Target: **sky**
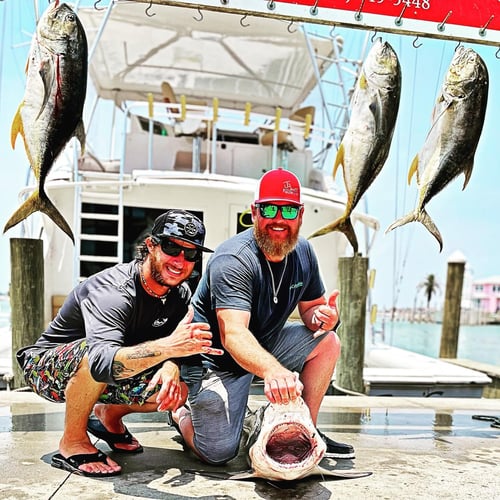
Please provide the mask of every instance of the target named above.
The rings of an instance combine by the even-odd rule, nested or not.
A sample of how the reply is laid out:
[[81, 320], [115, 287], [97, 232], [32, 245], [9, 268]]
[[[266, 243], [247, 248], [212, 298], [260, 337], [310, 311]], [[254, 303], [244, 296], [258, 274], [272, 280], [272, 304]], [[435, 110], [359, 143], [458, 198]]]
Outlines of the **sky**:
[[[440, 308], [444, 299], [448, 258], [458, 251], [465, 257], [467, 274], [473, 279], [481, 279], [500, 274], [498, 243], [500, 239], [500, 224], [497, 207], [500, 189], [500, 137], [498, 123], [500, 76], [500, 59], [496, 57], [497, 47], [471, 44], [464, 44], [478, 52], [487, 65], [490, 81], [488, 104], [484, 126], [475, 157], [473, 173], [466, 189], [462, 192], [463, 175], [454, 180], [427, 205], [428, 212], [442, 234], [444, 247], [441, 253], [434, 237], [419, 223], [412, 223], [385, 234], [386, 228], [396, 219], [410, 211], [416, 203], [417, 189], [414, 180], [409, 187], [406, 180], [410, 163], [423, 144], [431, 123], [431, 114], [445, 74], [451, 61], [457, 42], [419, 37], [420, 48], [413, 47], [414, 37], [376, 33], [390, 43], [398, 55], [402, 71], [402, 91], [399, 112], [389, 157], [381, 172], [367, 192], [367, 198], [357, 207], [380, 220], [380, 227], [369, 255], [369, 268], [376, 271], [375, 285], [370, 298], [379, 308], [425, 306], [425, 295], [417, 286], [430, 274], [434, 274], [441, 290], [434, 298], [431, 305]], [[0, 179], [0, 228], [19, 205], [18, 193], [25, 186], [29, 169], [21, 140], [13, 152], [10, 143], [10, 127], [16, 110], [23, 97], [25, 81], [24, 68], [35, 21], [32, 1], [4, 0], [0, 2]], [[0, 293], [7, 293], [10, 280], [9, 239], [21, 236], [17, 227], [0, 236]], [[338, 33], [345, 37], [344, 50], [352, 54], [360, 53], [366, 32], [339, 28]], [[343, 185], [340, 169], [335, 180], [342, 189]], [[355, 232], [362, 232], [358, 225]]]

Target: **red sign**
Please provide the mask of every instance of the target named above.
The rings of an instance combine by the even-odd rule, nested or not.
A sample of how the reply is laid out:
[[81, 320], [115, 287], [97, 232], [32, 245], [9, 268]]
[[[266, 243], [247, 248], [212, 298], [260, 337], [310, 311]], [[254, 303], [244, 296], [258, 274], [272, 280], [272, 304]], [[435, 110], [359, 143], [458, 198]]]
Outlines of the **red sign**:
[[279, 18], [285, 20], [343, 26], [362, 29], [438, 38], [500, 46], [500, 0], [295, 0], [201, 0], [148, 0], [159, 3], [188, 6], [194, 8]]
[[461, 0], [322, 0], [315, 2], [308, 0], [290, 1], [284, 0], [275, 3], [290, 4], [298, 4], [306, 6], [316, 5], [316, 9], [336, 9], [362, 15], [367, 13], [391, 17], [395, 20], [401, 19], [403, 23], [405, 19], [410, 19], [430, 22], [438, 24], [443, 23], [443, 29], [448, 25], [456, 25], [482, 29], [500, 30], [500, 0], [481, 0], [477, 1]]

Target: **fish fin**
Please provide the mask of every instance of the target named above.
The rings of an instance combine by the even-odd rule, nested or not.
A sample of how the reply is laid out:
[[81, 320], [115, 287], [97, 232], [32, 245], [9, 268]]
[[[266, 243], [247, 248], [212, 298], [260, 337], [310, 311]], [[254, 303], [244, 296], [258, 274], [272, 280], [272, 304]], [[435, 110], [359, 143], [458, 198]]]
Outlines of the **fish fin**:
[[30, 215], [38, 211], [42, 212], [52, 219], [56, 225], [68, 235], [74, 243], [74, 239], [72, 231], [65, 219], [49, 199], [44, 195], [40, 196], [39, 190], [35, 190], [27, 200], [17, 209], [7, 222], [3, 230], [4, 234], [6, 231], [19, 223]]
[[[198, 475], [215, 479], [225, 480], [226, 479], [233, 479], [233, 477], [231, 477], [233, 473], [225, 472], [208, 471], [192, 469], [184, 469], [183, 472], [195, 475]], [[234, 473], [235, 474], [240, 474], [238, 473]]]
[[229, 477], [229, 479], [235, 480], [239, 480], [254, 479], [257, 477], [253, 471], [252, 470], [249, 470], [245, 471], [231, 473], [228, 473]]
[[417, 180], [417, 184], [419, 180], [418, 167], [418, 153], [414, 158], [410, 166], [410, 168], [408, 174], [408, 185], [412, 184], [411, 183], [411, 179], [416, 172]]
[[423, 209], [418, 212], [412, 212], [399, 219], [394, 222], [386, 229], [385, 234], [386, 234], [397, 227], [404, 225], [411, 222], [417, 221], [423, 224], [430, 233], [435, 237], [438, 242], [440, 246], [440, 253], [442, 250], [443, 244], [441, 235], [431, 218], [424, 209]]
[[440, 233], [436, 226], [431, 218], [423, 208], [419, 213], [417, 220], [423, 224], [431, 234], [435, 237], [439, 244], [441, 253], [443, 246], [442, 238]]
[[308, 237], [308, 239], [327, 234], [334, 231], [339, 231], [345, 234], [350, 243], [353, 248], [354, 253], [358, 253], [358, 243], [357, 238], [352, 225], [350, 217], [342, 216], [328, 225], [324, 226], [313, 233]]
[[367, 471], [343, 470], [329, 470], [318, 466], [314, 473], [315, 474], [334, 478], [335, 479], [354, 479], [358, 478], [367, 477], [374, 473]]
[[50, 97], [52, 86], [54, 82], [55, 73], [55, 69], [51, 58], [47, 58], [42, 60], [40, 64], [39, 73], [43, 83], [44, 91], [44, 95], [42, 103], [36, 119], [38, 119], [45, 107]]
[[4, 227], [3, 231], [4, 233], [11, 228], [35, 212], [40, 210], [41, 203], [38, 190], [35, 190], [31, 195], [14, 213], [7, 222]]
[[418, 220], [418, 215], [414, 212], [412, 212], [400, 218], [395, 221], [386, 229], [385, 234], [386, 234], [391, 231], [397, 227], [401, 226], [414, 221]]
[[465, 175], [464, 183], [462, 189], [463, 190], [465, 189], [470, 179], [472, 173], [473, 167], [473, 161], [471, 160], [466, 166], [464, 169], [464, 177]]
[[342, 141], [339, 147], [337, 153], [333, 169], [332, 177], [335, 179], [337, 170], [339, 165], [342, 164], [343, 166], [344, 162], [344, 157], [345, 149]]
[[86, 135], [84, 127], [83, 120], [80, 120], [76, 127], [75, 131], [75, 135], [79, 142], [81, 147], [81, 156], [83, 156], [85, 152], [86, 139]]
[[358, 83], [359, 87], [364, 90], [367, 89], [368, 85], [367, 79], [364, 73], [365, 72], [362, 72], [359, 78]]
[[24, 103], [24, 100], [18, 107], [11, 126], [11, 145], [13, 149], [15, 149], [15, 145], [18, 133], [24, 138], [24, 128], [21, 113], [21, 109]]

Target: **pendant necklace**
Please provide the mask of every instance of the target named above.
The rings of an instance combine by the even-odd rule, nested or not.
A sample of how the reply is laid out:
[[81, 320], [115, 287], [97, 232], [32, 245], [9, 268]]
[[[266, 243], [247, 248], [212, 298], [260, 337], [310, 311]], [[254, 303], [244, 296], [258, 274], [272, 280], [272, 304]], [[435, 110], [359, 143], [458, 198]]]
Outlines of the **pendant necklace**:
[[273, 293], [273, 301], [276, 305], [278, 302], [278, 295], [284, 276], [286, 270], [288, 255], [286, 255], [283, 270], [277, 287], [276, 289], [275, 284], [274, 275], [271, 266], [268, 260], [266, 258], [266, 263], [269, 269], [271, 277]]
[[167, 290], [166, 294], [160, 295], [158, 294], [151, 289], [147, 283], [144, 275], [142, 265], [140, 267], [140, 275], [141, 281], [145, 288], [148, 294], [154, 297], [155, 298], [162, 300], [162, 303], [165, 303], [166, 297], [168, 294], [170, 290]]

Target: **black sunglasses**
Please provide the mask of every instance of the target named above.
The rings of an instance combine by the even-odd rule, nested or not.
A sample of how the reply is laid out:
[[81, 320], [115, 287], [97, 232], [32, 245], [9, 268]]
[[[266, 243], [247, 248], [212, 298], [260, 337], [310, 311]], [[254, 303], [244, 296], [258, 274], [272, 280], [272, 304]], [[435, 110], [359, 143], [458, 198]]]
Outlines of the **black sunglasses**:
[[184, 252], [184, 259], [189, 262], [195, 262], [200, 259], [201, 255], [201, 250], [194, 248], [189, 248], [179, 245], [167, 238], [162, 238], [159, 242], [161, 248], [164, 253], [170, 256], [178, 256], [182, 252]]
[[260, 215], [264, 218], [271, 219], [276, 217], [279, 209], [281, 212], [282, 218], [286, 220], [292, 220], [296, 219], [299, 213], [301, 207], [296, 205], [279, 205], [273, 204], [257, 203], [256, 205], [260, 212]]

